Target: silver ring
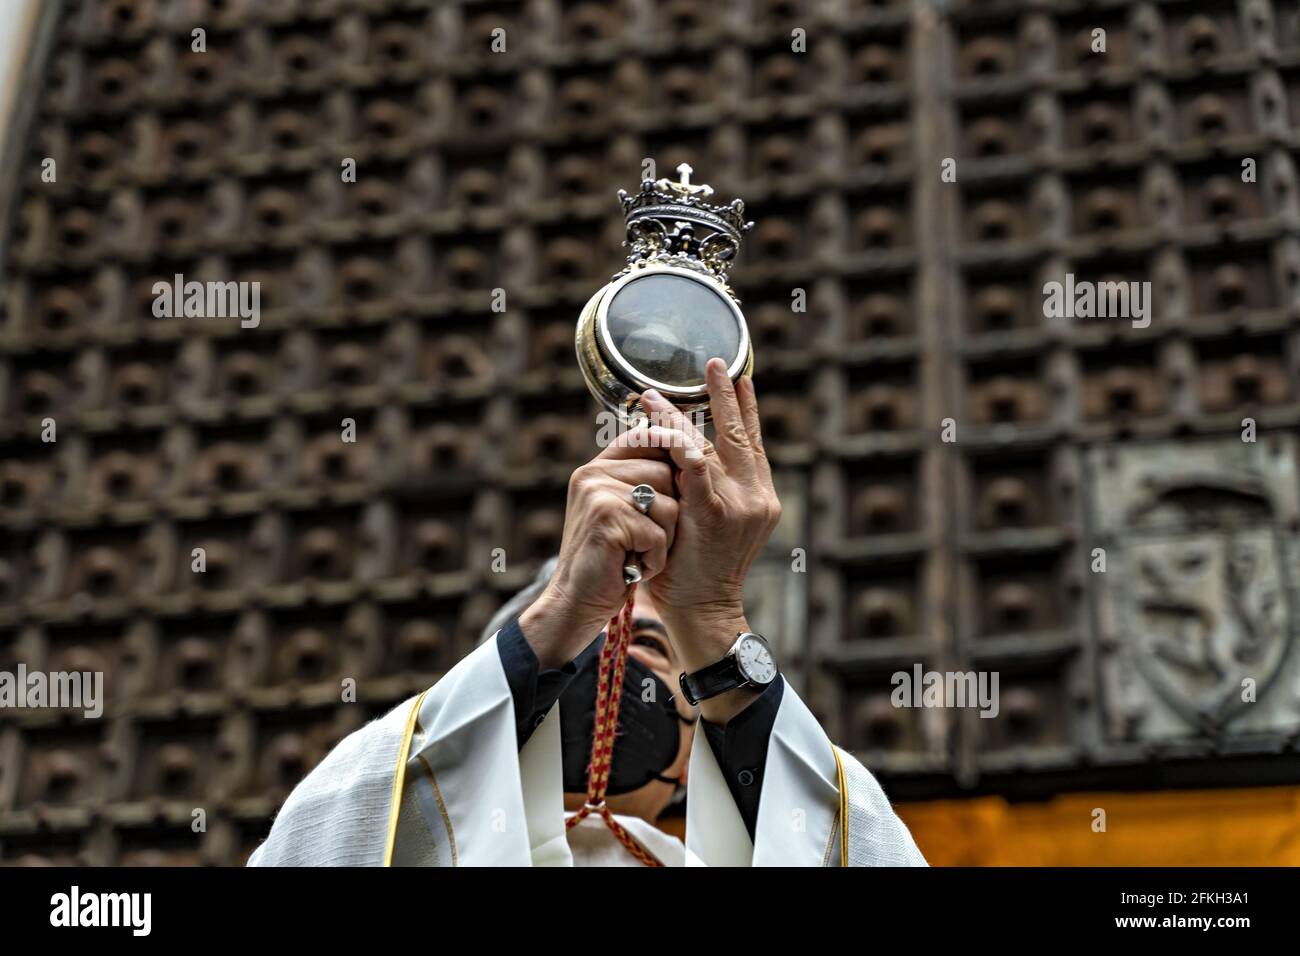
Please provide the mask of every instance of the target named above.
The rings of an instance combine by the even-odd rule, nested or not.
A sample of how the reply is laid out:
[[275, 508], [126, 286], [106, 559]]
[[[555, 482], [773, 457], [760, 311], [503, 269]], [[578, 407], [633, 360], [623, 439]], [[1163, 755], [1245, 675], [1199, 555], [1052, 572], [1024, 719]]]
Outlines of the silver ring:
[[642, 514], [648, 515], [649, 510], [656, 496], [655, 490], [647, 484], [639, 484], [632, 489], [631, 494], [634, 504]]

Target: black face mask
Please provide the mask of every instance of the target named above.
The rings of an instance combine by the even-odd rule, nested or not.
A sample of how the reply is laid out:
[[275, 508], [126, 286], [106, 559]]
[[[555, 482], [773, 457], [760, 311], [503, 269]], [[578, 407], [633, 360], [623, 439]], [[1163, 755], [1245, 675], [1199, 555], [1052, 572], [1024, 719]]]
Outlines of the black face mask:
[[[668, 686], [647, 667], [629, 656], [624, 673], [623, 688], [608, 793], [614, 795], [630, 792], [653, 780], [677, 784], [676, 780], [661, 775], [676, 759], [680, 748], [679, 717]], [[605, 641], [601, 636], [575, 660], [578, 672], [560, 696], [560, 708], [564, 791], [585, 794], [591, 755], [600, 649]], [[647, 679], [653, 681], [653, 698], [648, 702], [643, 700]]]

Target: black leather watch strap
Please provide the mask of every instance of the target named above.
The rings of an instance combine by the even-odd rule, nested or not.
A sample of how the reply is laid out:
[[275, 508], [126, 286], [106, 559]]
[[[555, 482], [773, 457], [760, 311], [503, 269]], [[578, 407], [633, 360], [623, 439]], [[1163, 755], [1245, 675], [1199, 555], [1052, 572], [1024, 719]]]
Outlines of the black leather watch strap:
[[683, 673], [678, 680], [682, 691], [688, 703], [693, 706], [704, 700], [717, 696], [747, 683], [740, 670], [733, 656], [729, 655], [691, 674]]

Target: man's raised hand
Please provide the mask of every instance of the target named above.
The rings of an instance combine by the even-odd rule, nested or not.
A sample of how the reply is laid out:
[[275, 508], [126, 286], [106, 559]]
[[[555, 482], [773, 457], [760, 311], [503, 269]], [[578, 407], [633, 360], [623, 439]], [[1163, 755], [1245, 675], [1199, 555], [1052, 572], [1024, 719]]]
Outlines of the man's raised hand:
[[717, 441], [711, 444], [681, 411], [652, 389], [641, 396], [651, 422], [684, 437], [684, 442], [668, 449], [678, 472], [676, 478], [680, 501], [676, 536], [665, 567], [648, 585], [655, 604], [673, 636], [688, 671], [716, 661], [727, 649], [744, 623], [741, 595], [747, 572], [777, 524], [781, 511], [761, 437], [756, 395], [750, 377], [733, 386], [722, 359], [710, 359], [705, 371]]

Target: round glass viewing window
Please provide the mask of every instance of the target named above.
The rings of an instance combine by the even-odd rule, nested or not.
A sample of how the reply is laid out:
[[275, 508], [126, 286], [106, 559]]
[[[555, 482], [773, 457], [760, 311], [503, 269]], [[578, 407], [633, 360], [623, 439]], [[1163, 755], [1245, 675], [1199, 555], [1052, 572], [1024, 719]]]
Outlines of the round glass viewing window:
[[714, 356], [724, 359], [730, 371], [747, 358], [748, 342], [743, 320], [735, 302], [708, 280], [690, 273], [662, 270], [632, 276], [608, 299], [601, 318], [601, 341], [617, 370], [636, 387], [653, 387], [675, 391], [696, 391], [705, 385], [705, 363]]

